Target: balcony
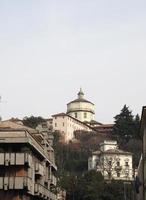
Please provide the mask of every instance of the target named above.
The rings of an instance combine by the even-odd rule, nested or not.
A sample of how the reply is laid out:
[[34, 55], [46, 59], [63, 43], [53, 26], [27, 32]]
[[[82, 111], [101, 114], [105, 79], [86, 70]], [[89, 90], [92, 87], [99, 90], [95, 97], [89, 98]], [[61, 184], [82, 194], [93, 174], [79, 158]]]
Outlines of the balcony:
[[116, 172], [120, 172], [122, 170], [122, 166], [118, 165], [120, 166], [115, 166], [115, 170]]
[[57, 182], [57, 178], [53, 175], [51, 175], [50, 178], [50, 183], [55, 186], [56, 186]]
[[47, 199], [56, 200], [56, 195], [53, 193], [48, 190], [50, 189], [48, 189], [42, 185], [38, 183], [35, 183], [35, 196], [42, 197], [40, 198]]
[[0, 165], [6, 165], [4, 166], [15, 165], [23, 165], [27, 163], [27, 164], [30, 168], [32, 161], [32, 156], [28, 153], [0, 153]]
[[32, 183], [31, 179], [27, 177], [0, 177], [0, 190], [7, 190], [12, 189], [21, 190], [25, 188], [26, 189], [29, 191], [31, 191]]
[[57, 198], [57, 197], [54, 193], [50, 192], [50, 199], [52, 200], [56, 200]]
[[42, 176], [44, 175], [44, 166], [40, 163], [36, 162], [35, 165], [35, 174]]

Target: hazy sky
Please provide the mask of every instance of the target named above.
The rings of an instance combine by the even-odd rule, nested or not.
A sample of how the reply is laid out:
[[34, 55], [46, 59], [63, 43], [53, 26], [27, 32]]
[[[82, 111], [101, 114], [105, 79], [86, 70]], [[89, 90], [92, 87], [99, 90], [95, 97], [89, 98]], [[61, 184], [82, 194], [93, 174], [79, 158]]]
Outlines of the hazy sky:
[[96, 104], [96, 119], [99, 121], [109, 123], [113, 121], [113, 117], [119, 113], [125, 103], [130, 107], [134, 114], [138, 113], [141, 114], [141, 107], [146, 104], [146, 4], [146, 0], [27, 0], [23, 1], [17, 0], [0, 0], [0, 93], [3, 101], [0, 106], [0, 114], [4, 119], [12, 117], [17, 117], [21, 118], [32, 115], [39, 116], [48, 117], [59, 112], [65, 112], [67, 103], [75, 98], [80, 87], [82, 87], [87, 99]]

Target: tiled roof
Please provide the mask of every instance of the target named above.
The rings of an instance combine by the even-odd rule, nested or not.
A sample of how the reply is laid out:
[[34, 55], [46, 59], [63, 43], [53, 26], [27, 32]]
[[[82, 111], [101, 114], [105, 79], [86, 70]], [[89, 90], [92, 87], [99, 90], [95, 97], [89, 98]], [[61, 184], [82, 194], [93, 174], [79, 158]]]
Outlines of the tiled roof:
[[67, 116], [67, 114], [63, 113], [57, 113], [59, 114], [52, 115], [52, 117], [63, 116]]
[[103, 128], [113, 128], [114, 124], [103, 124], [96, 127], [97, 129], [100, 128], [98, 129]]

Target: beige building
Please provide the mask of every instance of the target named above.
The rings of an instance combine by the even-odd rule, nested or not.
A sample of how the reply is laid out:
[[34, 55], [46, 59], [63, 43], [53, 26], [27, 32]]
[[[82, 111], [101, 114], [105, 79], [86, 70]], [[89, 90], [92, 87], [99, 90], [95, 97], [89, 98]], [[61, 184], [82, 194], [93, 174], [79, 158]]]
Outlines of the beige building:
[[110, 179], [118, 180], [131, 181], [133, 180], [133, 176], [132, 157], [132, 153], [124, 151], [123, 151], [118, 148], [117, 141], [105, 140], [104, 142], [100, 144], [100, 150], [92, 153], [92, 155], [88, 160], [88, 170], [92, 170], [93, 169], [101, 172], [104, 177], [105, 180], [112, 180]]
[[86, 131], [94, 131], [91, 127], [80, 121], [75, 118], [72, 117], [64, 113], [58, 113], [60, 114], [53, 115], [52, 118], [53, 118], [52, 120], [53, 130], [55, 131], [59, 131], [61, 134], [63, 138], [64, 142], [69, 142], [69, 141], [74, 139], [74, 132], [77, 131], [83, 130]]
[[65, 113], [58, 113], [54, 115], [53, 114], [51, 119], [47, 119], [48, 126], [51, 130], [55, 131], [59, 131], [62, 137], [63, 141], [67, 143], [75, 138], [75, 134], [74, 136], [75, 131], [96, 132], [100, 133], [104, 135], [110, 135], [112, 131], [113, 125], [109, 124], [105, 125], [101, 123], [94, 120], [95, 116], [95, 107], [93, 103], [85, 99], [84, 96], [82, 89], [81, 88], [78, 94], [78, 98], [74, 100], [67, 104], [67, 112]]
[[82, 90], [81, 88], [78, 94], [78, 98], [74, 100], [67, 104], [67, 114], [72, 117], [77, 119], [82, 122], [87, 121], [85, 122], [89, 122], [93, 120], [94, 120], [95, 110], [94, 105], [93, 103], [89, 101], [84, 98], [84, 94]]
[[14, 122], [9, 121], [0, 122], [0, 199], [7, 200], [46, 200], [44, 199], [52, 200], [56, 200], [56, 182], [57, 180], [55, 176], [57, 168], [55, 164], [54, 155], [54, 151], [47, 138], [48, 138], [49, 133], [45, 125], [43, 123], [43, 127], [39, 127], [38, 130], [35, 130]]

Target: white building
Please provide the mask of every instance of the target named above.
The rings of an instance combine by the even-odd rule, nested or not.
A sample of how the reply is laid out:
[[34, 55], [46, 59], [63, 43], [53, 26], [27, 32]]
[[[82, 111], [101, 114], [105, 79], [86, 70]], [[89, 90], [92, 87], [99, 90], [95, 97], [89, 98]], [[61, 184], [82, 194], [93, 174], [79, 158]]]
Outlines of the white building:
[[132, 181], [133, 179], [132, 157], [132, 153], [124, 151], [119, 149], [116, 141], [112, 141], [108, 140], [109, 141], [104, 141], [104, 142], [100, 144], [100, 150], [98, 151], [93, 152], [91, 157], [88, 160], [88, 170], [92, 170], [93, 169], [101, 172], [106, 180], [110, 180], [112, 179], [117, 180]]
[[63, 137], [64, 142], [66, 142], [66, 143], [73, 139], [74, 139], [74, 131], [78, 131], [82, 130], [87, 131], [93, 131], [93, 129], [89, 126], [82, 122], [64, 113], [58, 113], [60, 114], [53, 115], [52, 118], [52, 123], [53, 129], [54, 131], [58, 131], [60, 132], [62, 137]]
[[93, 120], [94, 120], [95, 110], [94, 105], [93, 103], [89, 101], [84, 98], [84, 94], [82, 90], [81, 88], [78, 94], [78, 98], [74, 100], [67, 104], [67, 114], [72, 117], [78, 119], [80, 121], [85, 122], [83, 121], [89, 122]]

